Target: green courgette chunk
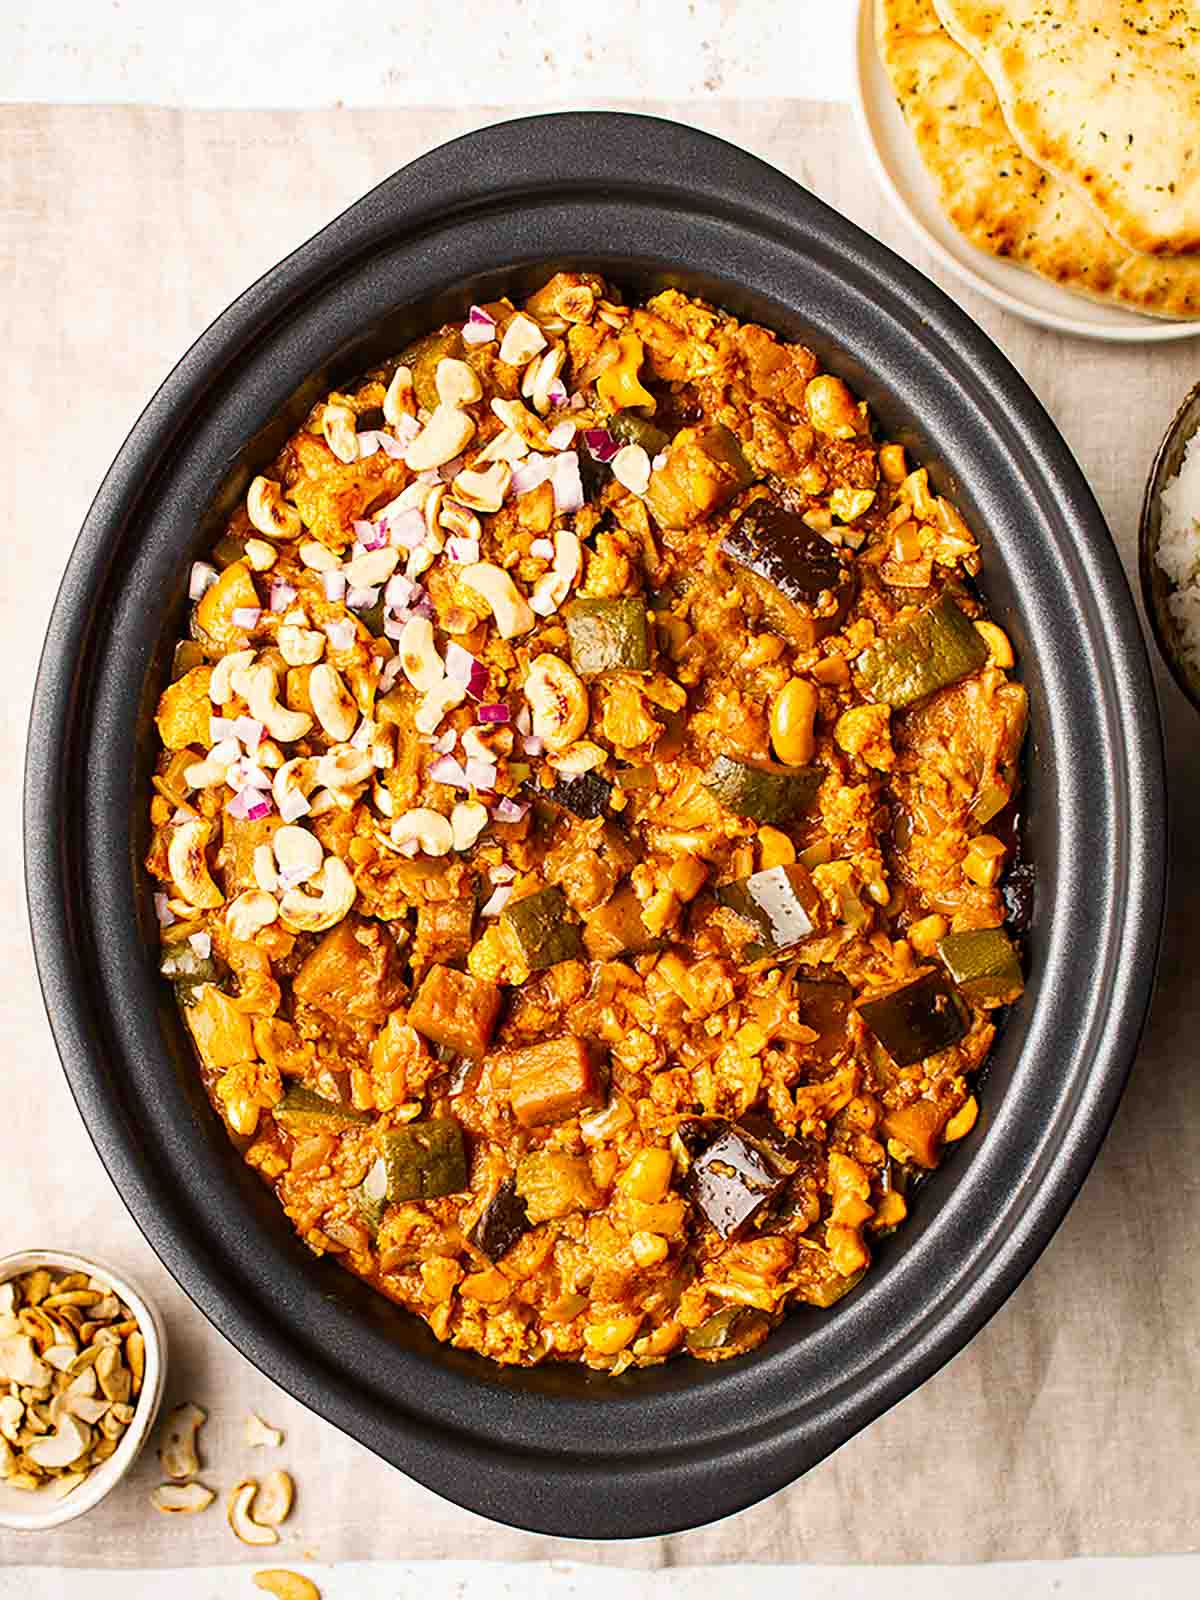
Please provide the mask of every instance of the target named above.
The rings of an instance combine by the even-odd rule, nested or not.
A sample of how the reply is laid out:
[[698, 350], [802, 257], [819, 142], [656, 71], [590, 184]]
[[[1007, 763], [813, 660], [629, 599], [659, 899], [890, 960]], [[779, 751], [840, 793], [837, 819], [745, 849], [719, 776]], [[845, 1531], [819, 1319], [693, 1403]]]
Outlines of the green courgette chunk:
[[639, 597], [598, 597], [577, 599], [564, 611], [574, 669], [582, 678], [591, 678], [608, 671], [620, 670], [638, 672], [648, 672], [651, 662], [645, 600]]
[[911, 622], [889, 632], [858, 658], [857, 665], [870, 688], [874, 700], [898, 708], [906, 707], [980, 669], [987, 659], [989, 650], [979, 631], [948, 595], [942, 595], [934, 604], [919, 613]]
[[607, 421], [608, 431], [619, 444], [640, 446], [652, 458], [666, 449], [670, 442], [670, 436], [663, 430], [631, 410], [623, 409], [613, 414]]
[[325, 1131], [336, 1131], [344, 1127], [369, 1121], [367, 1114], [347, 1105], [328, 1100], [303, 1085], [292, 1085], [273, 1111], [276, 1122], [289, 1133], [295, 1135]]
[[957, 1043], [967, 1032], [968, 1020], [964, 1006], [947, 977], [942, 972], [932, 971], [890, 994], [858, 1005], [859, 1014], [895, 1063], [902, 1067], [925, 1059]]
[[751, 959], [788, 949], [812, 934], [819, 897], [808, 871], [797, 862], [766, 869], [718, 888], [717, 899], [755, 929], [756, 940], [744, 953]]
[[938, 943], [938, 953], [959, 990], [970, 999], [983, 1004], [1007, 1004], [1019, 997], [1024, 986], [1019, 958], [1010, 938], [1001, 927], [950, 933]]
[[513, 936], [530, 971], [540, 970], [579, 956], [584, 952], [578, 923], [567, 920], [567, 903], [561, 888], [551, 886], [508, 905], [501, 917], [509, 933]]
[[760, 822], [775, 824], [788, 821], [809, 808], [824, 777], [824, 771], [818, 767], [791, 767], [768, 761], [744, 762], [722, 755], [714, 761], [702, 779], [705, 787], [733, 812]]
[[380, 1143], [387, 1176], [387, 1200], [393, 1203], [408, 1200], [434, 1198], [466, 1190], [469, 1185], [466, 1156], [461, 1127], [453, 1118], [445, 1117], [406, 1125], [383, 1132]]

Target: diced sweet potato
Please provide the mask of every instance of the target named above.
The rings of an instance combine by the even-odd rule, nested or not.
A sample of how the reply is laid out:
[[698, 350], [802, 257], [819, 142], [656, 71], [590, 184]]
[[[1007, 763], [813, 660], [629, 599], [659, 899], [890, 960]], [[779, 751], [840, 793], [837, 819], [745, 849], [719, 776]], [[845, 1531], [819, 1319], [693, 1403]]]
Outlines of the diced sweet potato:
[[586, 1109], [603, 1103], [605, 1092], [601, 1073], [595, 1056], [584, 1041], [569, 1033], [513, 1052], [509, 1055], [511, 1103], [516, 1120], [528, 1129], [562, 1122]]
[[498, 985], [442, 965], [436, 965], [430, 968], [410, 1009], [408, 1023], [427, 1038], [472, 1059], [482, 1056], [488, 1047], [499, 1015], [501, 996]]

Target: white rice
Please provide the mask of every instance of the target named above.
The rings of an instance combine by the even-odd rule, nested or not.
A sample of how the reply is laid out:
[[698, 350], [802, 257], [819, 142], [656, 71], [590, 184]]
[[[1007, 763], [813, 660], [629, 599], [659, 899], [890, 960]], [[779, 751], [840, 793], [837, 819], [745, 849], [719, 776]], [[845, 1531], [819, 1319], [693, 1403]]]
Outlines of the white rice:
[[1200, 670], [1200, 432], [1189, 440], [1179, 472], [1163, 488], [1161, 495], [1161, 522], [1156, 561], [1175, 586], [1167, 601], [1169, 612], [1177, 627], [1182, 654]]

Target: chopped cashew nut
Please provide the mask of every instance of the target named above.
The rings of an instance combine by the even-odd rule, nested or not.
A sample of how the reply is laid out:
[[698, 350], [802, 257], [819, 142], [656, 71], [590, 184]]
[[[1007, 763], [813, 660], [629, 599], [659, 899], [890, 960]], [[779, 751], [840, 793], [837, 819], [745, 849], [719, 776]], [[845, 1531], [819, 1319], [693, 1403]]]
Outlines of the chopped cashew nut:
[[423, 471], [442, 466], [462, 453], [474, 435], [476, 426], [470, 415], [454, 407], [439, 405], [421, 432], [406, 449], [404, 460], [412, 471]]
[[200, 1470], [197, 1442], [198, 1431], [207, 1419], [207, 1412], [190, 1402], [185, 1402], [173, 1410], [166, 1420], [164, 1439], [159, 1450], [160, 1463], [167, 1476], [181, 1482], [195, 1476]]
[[588, 724], [589, 698], [585, 686], [573, 670], [561, 658], [544, 652], [532, 662], [523, 688], [531, 710], [533, 735], [542, 740], [549, 751], [561, 751], [581, 738]]
[[278, 915], [278, 905], [272, 894], [260, 889], [244, 891], [230, 904], [226, 912], [226, 925], [233, 939], [245, 941], [252, 939], [255, 933], [274, 922]]
[[285, 1521], [291, 1510], [294, 1496], [294, 1486], [290, 1475], [281, 1469], [275, 1469], [264, 1477], [253, 1507], [255, 1519], [258, 1523], [276, 1527]]
[[277, 771], [272, 783], [272, 796], [281, 816], [290, 820], [308, 811], [308, 797], [316, 786], [317, 759], [297, 757], [284, 762]]
[[181, 896], [191, 905], [200, 909], [213, 909], [224, 903], [224, 896], [210, 876], [205, 850], [211, 831], [211, 824], [201, 819], [184, 821], [173, 830], [168, 847], [168, 867], [173, 881]]
[[448, 710], [462, 703], [466, 696], [466, 686], [445, 677], [425, 693], [414, 717], [415, 729], [421, 733], [433, 733]]
[[233, 697], [235, 693], [232, 682], [234, 674], [241, 673], [252, 665], [256, 655], [252, 649], [232, 653], [221, 658], [214, 666], [209, 685], [209, 698], [217, 706], [225, 706]]
[[[245, 669], [234, 676], [234, 687], [244, 695], [252, 718], [263, 723], [272, 738], [284, 743], [289, 743], [304, 737], [312, 728], [312, 719], [306, 712], [289, 710], [278, 702], [278, 680], [272, 667], [265, 662]], [[317, 667], [313, 669], [313, 677], [323, 668]]]
[[544, 355], [530, 364], [522, 384], [522, 395], [531, 400], [536, 413], [544, 416], [551, 407], [551, 392], [565, 365], [566, 349], [560, 345], [553, 348]]
[[399, 550], [385, 546], [378, 549], [367, 551], [347, 563], [343, 570], [349, 584], [359, 588], [376, 587], [386, 582], [395, 570], [399, 560]]
[[246, 1417], [244, 1427], [244, 1438], [247, 1446], [277, 1448], [283, 1443], [284, 1436], [283, 1432], [269, 1425], [258, 1414], [251, 1412]]
[[390, 427], [399, 424], [402, 417], [414, 417], [417, 410], [411, 368], [402, 364], [396, 368], [385, 395], [382, 408], [385, 420]]
[[287, 540], [296, 538], [302, 527], [300, 515], [295, 507], [286, 502], [279, 484], [260, 475], [252, 481], [247, 496], [247, 515], [255, 529], [270, 539]]
[[343, 744], [334, 747], [318, 760], [317, 779], [319, 786], [337, 790], [351, 789], [367, 781], [376, 769], [371, 750], [360, 750], [349, 744]]
[[439, 516], [441, 528], [446, 532], [457, 537], [478, 541], [481, 537], [481, 526], [478, 518], [462, 505], [450, 500], [442, 505]]
[[545, 348], [546, 338], [535, 321], [523, 313], [518, 313], [509, 321], [499, 348], [499, 359], [506, 364], [523, 367], [535, 356]]
[[479, 801], [467, 801], [455, 805], [451, 814], [452, 845], [455, 850], [464, 851], [470, 848], [476, 841], [489, 820], [489, 812]]
[[57, 1430], [53, 1435], [40, 1437], [27, 1444], [24, 1451], [35, 1465], [47, 1469], [67, 1467], [87, 1450], [93, 1439], [92, 1431], [87, 1425], [71, 1415], [67, 1414], [60, 1417]]
[[318, 932], [326, 930], [342, 920], [352, 907], [357, 891], [353, 878], [343, 862], [337, 856], [327, 856], [324, 861], [321, 871], [312, 881], [319, 894], [315, 897], [298, 888], [289, 889], [280, 902], [280, 920], [290, 932]]
[[277, 1600], [321, 1600], [320, 1590], [309, 1578], [286, 1569], [269, 1569], [255, 1574], [254, 1583], [258, 1588], [275, 1596]]
[[545, 422], [518, 401], [496, 398], [491, 401], [491, 409], [506, 427], [512, 430], [532, 448], [539, 451], [548, 452], [553, 448], [549, 442], [549, 434]]
[[501, 638], [507, 639], [524, 634], [534, 627], [535, 618], [529, 604], [521, 594], [508, 572], [492, 563], [478, 562], [463, 568], [458, 580], [485, 601], [491, 609]]
[[453, 833], [450, 821], [439, 813], [429, 808], [416, 808], [407, 812], [392, 822], [390, 830], [391, 842], [399, 848], [414, 844], [426, 855], [438, 857], [445, 855], [453, 848]]
[[482, 385], [476, 372], [464, 361], [447, 356], [438, 362], [435, 374], [435, 385], [439, 401], [444, 406], [456, 408], [477, 402], [482, 396]]
[[278, 1542], [278, 1534], [274, 1528], [255, 1522], [251, 1515], [251, 1508], [259, 1489], [257, 1480], [245, 1479], [238, 1483], [230, 1493], [227, 1510], [228, 1522], [235, 1535], [245, 1544], [255, 1546], [273, 1545]]
[[194, 1514], [205, 1510], [215, 1499], [215, 1493], [200, 1483], [192, 1482], [185, 1485], [172, 1483], [159, 1485], [151, 1494], [151, 1503], [158, 1512], [172, 1514]]
[[245, 547], [245, 555], [253, 569], [260, 572], [267, 571], [275, 564], [278, 558], [278, 553], [272, 545], [264, 540], [254, 539], [247, 539]]
[[320, 660], [325, 648], [325, 636], [321, 631], [286, 623], [279, 628], [276, 641], [281, 655], [288, 666], [312, 665]]
[[256, 885], [262, 890], [273, 893], [278, 887], [279, 883], [272, 846], [266, 842], [255, 847], [253, 858], [253, 874]]
[[490, 513], [498, 511], [503, 503], [511, 481], [511, 467], [506, 463], [501, 461], [494, 463], [484, 471], [465, 470], [457, 474], [452, 485], [453, 497], [461, 504], [475, 511]]
[[298, 552], [302, 563], [311, 570], [321, 573], [334, 572], [340, 567], [340, 562], [336, 554], [326, 546], [314, 540], [301, 543]]
[[359, 452], [355, 412], [347, 405], [335, 402], [324, 405], [321, 423], [322, 434], [331, 451], [343, 463], [350, 464], [358, 460]]
[[313, 708], [324, 731], [334, 740], [346, 742], [354, 731], [358, 720], [358, 708], [337, 669], [327, 662], [314, 666], [309, 679], [309, 694]]
[[444, 679], [444, 664], [436, 646], [433, 625], [428, 618], [412, 617], [403, 625], [397, 645], [402, 669], [409, 683], [421, 691], [427, 691], [437, 686]]
[[536, 614], [546, 616], [551, 614], [561, 606], [580, 572], [582, 557], [582, 548], [578, 537], [568, 529], [558, 529], [555, 535], [555, 551], [553, 569], [535, 582], [530, 604]]

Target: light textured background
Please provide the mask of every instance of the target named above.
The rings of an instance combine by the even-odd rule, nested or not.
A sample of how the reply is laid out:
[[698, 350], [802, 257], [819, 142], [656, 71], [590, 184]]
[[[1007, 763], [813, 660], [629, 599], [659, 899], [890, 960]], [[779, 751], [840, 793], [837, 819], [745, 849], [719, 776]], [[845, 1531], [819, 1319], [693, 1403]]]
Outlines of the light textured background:
[[[0, 1138], [1, 1249], [49, 1238], [94, 1249], [147, 1278], [173, 1329], [174, 1397], [201, 1397], [214, 1413], [207, 1440], [213, 1486], [228, 1485], [251, 1463], [237, 1436], [246, 1404], [289, 1430], [284, 1456], [302, 1487], [285, 1557], [577, 1557], [642, 1567], [724, 1560], [960, 1560], [1197, 1546], [1197, 1276], [1188, 1251], [1199, 1218], [1197, 1095], [1188, 1071], [1196, 1003], [1187, 996], [1186, 908], [1177, 906], [1163, 970], [1166, 985], [1138, 1074], [1095, 1175], [1043, 1263], [963, 1358], [791, 1491], [711, 1531], [603, 1551], [513, 1535], [443, 1506], [283, 1397], [230, 1350], [173, 1287], [114, 1198], [73, 1111], [48, 1039], [21, 924], [16, 793], [6, 785], [0, 812], [0, 956], [12, 975], [0, 1028], [10, 1086]], [[484, 66], [459, 50], [459, 93], [433, 77], [438, 63], [416, 50], [399, 89], [379, 95], [385, 52], [365, 63], [358, 50], [357, 98], [426, 101], [421, 82], [437, 82], [450, 107], [429, 114], [289, 118], [0, 112], [0, 333], [9, 363], [0, 411], [6, 470], [0, 482], [8, 580], [0, 591], [0, 644], [6, 679], [0, 757], [16, 775], [41, 625], [85, 504], [154, 381], [234, 293], [378, 178], [434, 142], [492, 118], [461, 103]], [[1192, 375], [1196, 348], [1123, 355], [1030, 331], [987, 308], [967, 304], [1025, 370], [1079, 453], [1127, 554], [1151, 448]], [[106, 99], [173, 94], [186, 101], [328, 101], [314, 51], [282, 29], [265, 72], [232, 82], [190, 51], [165, 55], [162, 29], [123, 30], [102, 50], [78, 48], [78, 3], [66, 0], [32, 45], [19, 17], [0, 95]], [[868, 181], [846, 114], [791, 104], [720, 105], [701, 82], [699, 100], [661, 109], [742, 142], [915, 255]], [[0, 1564], [210, 1562], [241, 1557], [215, 1511], [188, 1526], [154, 1524], [145, 1500], [156, 1474], [147, 1460], [104, 1521], [95, 1518], [36, 1542], [0, 1534]], [[1006, 1573], [1029, 1592], [1174, 1594], [1196, 1563], [1104, 1563]], [[1176, 782], [1179, 883], [1195, 876], [1195, 722], [1168, 689]], [[809, 1569], [804, 1580], [812, 1595], [906, 1594], [907, 1573], [843, 1578]], [[90, 1575], [10, 1574], [22, 1595], [105, 1594]], [[532, 1567], [517, 1583], [526, 1594], [574, 1594], [572, 1574]], [[420, 1586], [473, 1596], [472, 1576], [427, 1569]], [[786, 58], [799, 79], [822, 65], [835, 86], [834, 57], [813, 48]], [[644, 56], [631, 90], [671, 81], [670, 58]], [[569, 63], [554, 101], [593, 101]], [[960, 1591], [964, 1574], [923, 1574], [930, 1595]], [[216, 1574], [196, 1572], [191, 1595], [231, 1592]], [[32, 83], [28, 62], [42, 45], [55, 70]], [[789, 11], [818, 46], [817, 20], [803, 4]], [[795, 1578], [754, 1577], [765, 1600]], [[378, 1580], [408, 1593], [417, 1576], [399, 1571]], [[527, 62], [537, 29], [512, 33]], [[779, 59], [767, 51], [762, 76], [778, 83]], [[502, 38], [518, 7], [498, 5]], [[750, 13], [724, 26], [749, 38]], [[129, 1594], [162, 1593], [165, 1574]], [[898, 1471], [913, 1491], [893, 1494]]]

